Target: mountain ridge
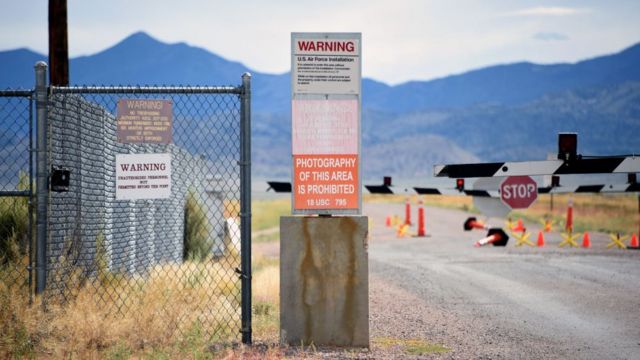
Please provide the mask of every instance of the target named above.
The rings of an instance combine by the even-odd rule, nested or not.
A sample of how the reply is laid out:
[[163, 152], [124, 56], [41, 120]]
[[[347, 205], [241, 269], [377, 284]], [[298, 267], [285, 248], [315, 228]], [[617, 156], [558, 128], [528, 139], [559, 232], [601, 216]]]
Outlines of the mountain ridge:
[[[363, 78], [363, 107], [369, 107], [397, 112], [407, 112], [441, 108], [458, 108], [481, 103], [496, 103], [508, 105], [521, 104], [539, 97], [546, 93], [562, 91], [578, 87], [594, 85], [608, 85], [630, 80], [640, 80], [640, 42], [612, 54], [594, 57], [573, 63], [537, 64], [525, 61], [483, 67], [424, 81], [415, 80], [393, 85], [369, 78]], [[190, 45], [184, 42], [164, 43], [144, 32], [140, 31], [95, 54], [77, 57], [70, 59], [70, 79], [72, 84], [137, 85], [225, 85], [239, 83], [241, 73], [251, 72], [260, 92], [260, 84], [271, 88], [262, 94], [269, 99], [256, 110], [275, 111], [289, 110], [290, 73], [274, 74], [263, 73], [249, 68], [240, 62], [226, 59], [203, 48]], [[13, 71], [0, 70], [1, 80], [0, 87], [28, 87], [34, 76], [27, 71], [32, 71], [32, 64], [24, 64], [47, 59], [44, 55], [23, 48], [15, 50], [0, 51], [0, 64], [5, 64], [10, 57]], [[22, 52], [17, 58], [12, 52]], [[287, 96], [276, 96], [280, 91]]]
[[[496, 160], [533, 160], [553, 150], [557, 130], [581, 132], [581, 144], [594, 153], [627, 150], [638, 153], [633, 134], [640, 134], [640, 42], [613, 54], [594, 57], [573, 63], [537, 64], [527, 61], [485, 67], [426, 81], [411, 81], [394, 85], [367, 78], [362, 79], [362, 133], [364, 177], [377, 177], [390, 172], [397, 176], [428, 176], [433, 161], [460, 162]], [[271, 74], [254, 71], [238, 61], [233, 61], [183, 42], [169, 44], [162, 42], [143, 32], [138, 32], [97, 53], [73, 58], [70, 62], [71, 84], [79, 85], [238, 85], [243, 72], [252, 72], [252, 102], [255, 173], [287, 177], [290, 169], [290, 73]], [[25, 48], [0, 52], [0, 88], [33, 88], [33, 64], [47, 57]]]

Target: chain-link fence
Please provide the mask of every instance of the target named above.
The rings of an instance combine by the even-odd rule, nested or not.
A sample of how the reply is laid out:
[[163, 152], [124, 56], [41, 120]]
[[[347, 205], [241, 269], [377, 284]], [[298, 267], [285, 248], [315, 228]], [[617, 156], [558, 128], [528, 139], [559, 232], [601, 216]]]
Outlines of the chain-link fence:
[[[2, 166], [0, 234], [2, 238], [2, 276], [9, 277], [4, 283], [21, 284], [29, 289], [31, 282], [31, 228], [35, 229], [34, 243], [34, 292], [42, 295], [45, 307], [79, 303], [92, 304], [100, 314], [134, 322], [143, 331], [153, 327], [158, 336], [168, 339], [197, 330], [212, 340], [231, 340], [242, 334], [243, 343], [251, 342], [250, 235], [250, 75], [243, 75], [241, 86], [215, 87], [45, 87], [46, 64], [38, 64], [36, 68], [36, 90], [9, 98], [0, 93], [2, 124]], [[31, 94], [35, 100], [37, 128], [31, 126]], [[38, 204], [32, 218], [29, 205], [32, 200]], [[34, 151], [30, 151], [33, 137], [36, 144]]]
[[31, 291], [31, 272], [33, 221], [31, 203], [32, 193], [32, 115], [33, 103], [32, 99], [33, 91], [29, 90], [5, 90], [0, 92], [0, 286], [12, 295], [30, 299]]

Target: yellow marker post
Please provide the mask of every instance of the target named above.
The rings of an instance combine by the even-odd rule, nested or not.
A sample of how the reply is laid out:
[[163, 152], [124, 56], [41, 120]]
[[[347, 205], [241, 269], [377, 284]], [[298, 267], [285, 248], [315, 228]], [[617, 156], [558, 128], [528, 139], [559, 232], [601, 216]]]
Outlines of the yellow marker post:
[[547, 218], [539, 221], [543, 225], [544, 229], [543, 231], [547, 233], [552, 231], [552, 226], [554, 222], [552, 219], [549, 219]]
[[566, 233], [562, 233], [560, 234], [563, 239], [564, 239], [559, 245], [559, 247], [564, 247], [562, 246], [568, 245], [574, 247], [579, 247], [578, 243], [576, 241], [580, 236], [580, 234], [578, 233], [574, 235], [571, 230], [570, 228]]
[[506, 227], [508, 231], [511, 231], [514, 226], [514, 224], [511, 218], [509, 217], [505, 222]]
[[531, 241], [529, 239], [531, 233], [527, 232], [520, 235], [514, 232], [512, 232], [512, 236], [517, 239], [516, 240], [516, 246], [521, 246], [525, 244], [533, 247], [536, 245]]
[[397, 228], [397, 232], [396, 234], [397, 238], [401, 238], [405, 237], [408, 233], [409, 229], [410, 228], [408, 224], [399, 224]]
[[624, 242], [625, 241], [627, 237], [626, 236], [622, 236], [621, 237], [619, 233], [617, 234], [610, 234], [611, 242], [607, 245], [607, 249], [609, 249], [615, 246], [616, 246], [621, 249], [626, 249], [626, 246]]

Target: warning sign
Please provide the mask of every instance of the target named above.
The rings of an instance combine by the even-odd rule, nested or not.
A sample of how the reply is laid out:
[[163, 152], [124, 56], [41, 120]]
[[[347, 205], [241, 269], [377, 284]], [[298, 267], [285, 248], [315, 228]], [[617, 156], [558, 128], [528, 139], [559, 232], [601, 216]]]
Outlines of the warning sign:
[[297, 209], [357, 209], [359, 205], [358, 194], [359, 190], [358, 169], [358, 155], [294, 155], [294, 200]]
[[359, 214], [361, 209], [360, 156], [360, 87], [361, 79], [360, 56], [361, 33], [292, 33], [292, 157], [293, 161], [292, 174], [292, 209], [294, 214]]
[[292, 33], [292, 87], [293, 93], [300, 94], [360, 94], [360, 39], [359, 34], [347, 34], [343, 37], [339, 34], [331, 34], [321, 38], [316, 34]]
[[167, 144], [172, 143], [172, 104], [171, 100], [143, 99], [120, 99], [117, 105], [117, 140], [121, 143], [144, 143]]
[[292, 100], [292, 145], [294, 154], [358, 154], [358, 101], [354, 99], [346, 100]]
[[157, 199], [162, 199], [169, 198], [171, 194], [171, 154], [165, 153], [159, 153], [157, 154], [116, 154], [116, 200]]

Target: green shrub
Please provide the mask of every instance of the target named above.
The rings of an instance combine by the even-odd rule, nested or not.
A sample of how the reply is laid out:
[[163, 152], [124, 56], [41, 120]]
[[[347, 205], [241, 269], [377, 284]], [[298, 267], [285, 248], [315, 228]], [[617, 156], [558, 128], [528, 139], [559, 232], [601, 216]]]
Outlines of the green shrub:
[[[0, 200], [0, 264], [15, 263], [19, 262], [22, 256], [26, 254], [29, 245], [28, 230], [29, 224], [28, 197], [2, 197]], [[18, 190], [27, 190], [29, 182], [27, 175], [21, 172], [19, 176]]]
[[189, 191], [185, 204], [184, 217], [184, 225], [185, 229], [183, 253], [183, 259], [190, 261], [203, 261], [210, 257], [212, 252], [213, 242], [209, 233], [208, 220], [204, 211], [198, 202], [193, 191]]

